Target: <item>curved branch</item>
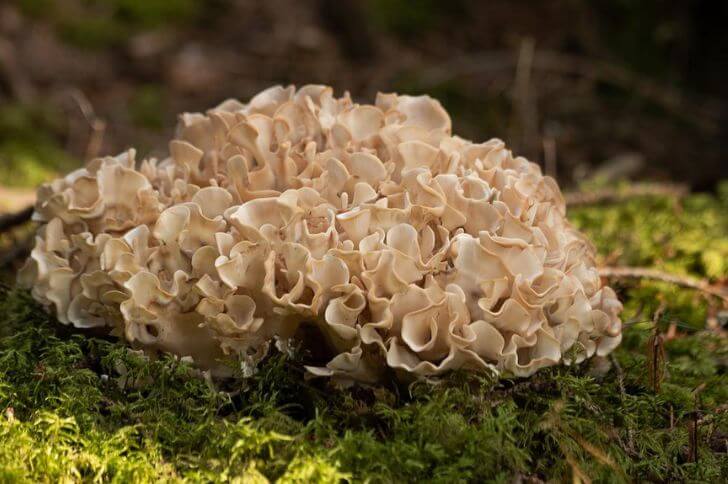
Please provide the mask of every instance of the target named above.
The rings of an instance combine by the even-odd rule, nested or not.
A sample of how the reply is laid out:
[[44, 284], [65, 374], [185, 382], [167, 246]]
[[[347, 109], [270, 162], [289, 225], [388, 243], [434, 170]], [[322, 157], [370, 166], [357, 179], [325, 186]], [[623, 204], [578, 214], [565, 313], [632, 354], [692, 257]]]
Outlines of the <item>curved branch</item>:
[[602, 267], [598, 269], [600, 277], [609, 278], [647, 279], [674, 284], [679, 286], [697, 290], [704, 293], [719, 298], [728, 304], [728, 294], [724, 288], [720, 288], [713, 286], [706, 281], [688, 276], [683, 276], [660, 271], [655, 269], [635, 267]]
[[679, 184], [653, 183], [642, 183], [627, 187], [623, 189], [606, 189], [587, 192], [573, 192], [564, 194], [565, 203], [569, 206], [573, 206], [592, 205], [602, 203], [607, 203], [624, 201], [633, 198], [649, 196], [662, 196], [680, 198], [684, 197], [689, 191], [687, 186]]
[[0, 233], [5, 232], [14, 227], [25, 223], [31, 219], [34, 210], [34, 206], [29, 206], [24, 209], [18, 212], [0, 215]]

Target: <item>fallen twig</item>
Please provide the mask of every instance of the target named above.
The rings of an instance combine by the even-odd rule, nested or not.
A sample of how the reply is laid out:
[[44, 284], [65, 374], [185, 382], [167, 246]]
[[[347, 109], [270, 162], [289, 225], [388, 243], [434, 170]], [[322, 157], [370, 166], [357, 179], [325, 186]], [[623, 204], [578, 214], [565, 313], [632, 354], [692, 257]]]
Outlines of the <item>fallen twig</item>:
[[0, 215], [0, 233], [5, 232], [9, 230], [30, 220], [32, 216], [34, 210], [34, 206], [30, 206], [18, 212]]
[[728, 294], [725, 289], [718, 288], [713, 286], [706, 281], [688, 276], [683, 276], [660, 271], [655, 269], [635, 267], [602, 267], [598, 269], [600, 277], [610, 278], [649, 279], [674, 284], [680, 286], [697, 290], [709, 295], [716, 297], [728, 303]]
[[684, 197], [689, 191], [687, 186], [679, 184], [653, 183], [644, 183], [642, 184], [637, 184], [621, 189], [606, 189], [587, 192], [579, 192], [565, 193], [564, 198], [567, 205], [571, 206], [590, 205], [602, 203], [610, 203], [628, 200], [628, 199], [647, 196], [666, 196], [678, 198]]

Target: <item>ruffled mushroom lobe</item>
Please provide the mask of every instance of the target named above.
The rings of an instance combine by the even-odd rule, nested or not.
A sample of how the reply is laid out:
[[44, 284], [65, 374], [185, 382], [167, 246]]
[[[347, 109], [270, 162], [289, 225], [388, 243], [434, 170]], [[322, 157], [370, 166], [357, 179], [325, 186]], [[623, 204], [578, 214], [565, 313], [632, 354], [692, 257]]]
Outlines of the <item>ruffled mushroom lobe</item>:
[[526, 376], [544, 367], [610, 353], [621, 340], [620, 303], [610, 287], [603, 287], [594, 266], [594, 247], [569, 224], [559, 187], [534, 164], [513, 155], [499, 139], [477, 144], [453, 135], [450, 118], [439, 102], [427, 96], [378, 95], [374, 105], [355, 104], [347, 94], [337, 99], [330, 87], [313, 85], [300, 88], [275, 86], [256, 95], [246, 104], [231, 99], [205, 113], [182, 114], [168, 159], [135, 161], [135, 151], [93, 160], [87, 166], [39, 188], [35, 219], [41, 223], [33, 250], [18, 279], [63, 323], [82, 328], [103, 327], [140, 348], [171, 352], [221, 372], [224, 358], [237, 357], [248, 373], [267, 354], [272, 343], [298, 337], [304, 327], [316, 330], [304, 343], [324, 350], [329, 359], [306, 367], [312, 375], [330, 377], [340, 382], [375, 382], [390, 368], [403, 378], [432, 377], [457, 368]]

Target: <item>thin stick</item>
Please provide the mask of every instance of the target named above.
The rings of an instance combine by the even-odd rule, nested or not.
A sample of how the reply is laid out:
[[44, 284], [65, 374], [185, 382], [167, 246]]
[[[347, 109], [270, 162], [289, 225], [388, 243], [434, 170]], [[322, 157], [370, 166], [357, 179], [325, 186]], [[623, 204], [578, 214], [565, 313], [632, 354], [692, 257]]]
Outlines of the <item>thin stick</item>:
[[34, 206], [30, 206], [18, 212], [0, 215], [0, 233], [5, 232], [19, 225], [23, 224], [31, 219], [34, 210]]
[[[624, 405], [627, 395], [623, 369], [613, 353], [609, 357], [617, 374], [617, 380], [620, 392], [620, 399]], [[628, 439], [627, 446], [627, 450], [632, 456], [635, 452], [634, 443], [634, 432], [630, 424], [628, 425], [627, 432]]]
[[664, 347], [664, 339], [661, 333], [658, 324], [667, 305], [662, 301], [653, 316], [653, 334], [648, 340], [648, 371], [650, 383], [653, 389], [654, 393], [659, 393], [664, 376], [666, 357], [666, 353]]
[[579, 192], [565, 193], [564, 198], [568, 206], [592, 205], [602, 203], [609, 203], [623, 201], [633, 198], [649, 196], [664, 196], [680, 198], [684, 197], [688, 192], [688, 188], [684, 185], [678, 184], [656, 183], [642, 183], [620, 189], [606, 189], [589, 192]]
[[537, 109], [531, 91], [532, 67], [535, 50], [535, 44], [532, 38], [526, 38], [522, 40], [516, 65], [515, 82], [515, 95], [517, 103], [522, 137], [523, 149], [527, 155], [533, 158], [536, 154], [535, 140], [537, 139], [538, 124], [537, 117]]
[[91, 134], [87, 146], [85, 156], [85, 161], [89, 161], [97, 157], [101, 149], [106, 126], [106, 122], [98, 117], [96, 115], [91, 103], [81, 90], [73, 90], [70, 95], [75, 102], [91, 129]]
[[5, 80], [13, 96], [21, 101], [26, 103], [32, 101], [35, 96], [35, 91], [33, 87], [25, 74], [19, 67], [16, 56], [14, 45], [10, 42], [0, 37], [0, 80]]
[[[605, 82], [619, 87], [657, 104], [675, 115], [688, 120], [705, 131], [711, 133], [718, 131], [720, 112], [714, 107], [720, 105], [716, 100], [704, 98], [697, 99], [694, 95], [689, 98], [679, 91], [639, 76], [621, 66], [590, 60], [586, 58], [541, 49], [533, 56], [532, 67], [536, 71], [549, 72], [565, 76], [577, 76], [594, 81]], [[499, 51], [489, 51], [459, 57], [421, 72], [418, 80], [426, 85], [438, 84], [454, 78], [478, 75], [492, 75], [510, 71], [518, 61], [511, 52]]]
[[549, 176], [555, 179], [557, 178], [557, 152], [555, 139], [552, 137], [544, 137], [542, 143], [543, 143], [544, 161], [544, 169], [545, 175]]
[[598, 269], [600, 276], [606, 278], [641, 279], [649, 279], [669, 283], [688, 288], [694, 289], [718, 298], [728, 303], [728, 295], [724, 289], [722, 290], [711, 285], [706, 281], [688, 276], [682, 276], [660, 271], [655, 269], [635, 267], [603, 267]]

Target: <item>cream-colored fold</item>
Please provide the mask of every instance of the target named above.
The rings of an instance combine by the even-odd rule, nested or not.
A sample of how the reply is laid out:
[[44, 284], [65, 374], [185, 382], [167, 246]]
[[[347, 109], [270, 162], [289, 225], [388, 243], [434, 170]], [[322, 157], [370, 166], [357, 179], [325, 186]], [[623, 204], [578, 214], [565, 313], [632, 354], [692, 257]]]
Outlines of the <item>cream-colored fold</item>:
[[135, 150], [91, 161], [87, 166], [39, 188], [35, 219], [41, 223], [33, 252], [19, 277], [38, 301], [54, 311], [60, 321], [80, 328], [104, 327], [136, 346], [191, 357], [199, 364], [224, 374], [225, 359], [236, 358], [249, 375], [274, 342], [294, 340], [308, 327], [316, 337], [302, 340], [329, 359], [308, 364], [311, 375], [331, 377], [340, 382], [376, 382], [389, 368], [402, 378], [432, 377], [457, 368], [526, 376], [544, 367], [612, 352], [621, 340], [620, 304], [613, 290], [602, 285], [594, 266], [594, 248], [566, 221], [564, 200], [555, 181], [542, 175], [538, 166], [512, 154], [499, 139], [477, 144], [451, 134], [451, 119], [439, 102], [427, 96], [378, 95], [374, 105], [354, 103], [348, 94], [337, 98], [329, 86], [311, 85], [300, 88], [273, 86], [245, 103], [230, 99], [205, 113], [182, 113], [167, 159], [135, 160]]

